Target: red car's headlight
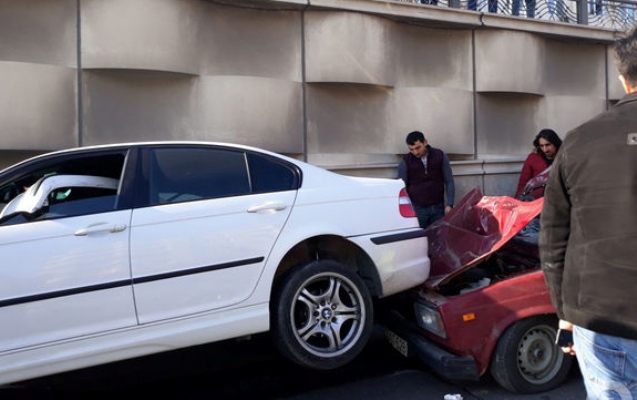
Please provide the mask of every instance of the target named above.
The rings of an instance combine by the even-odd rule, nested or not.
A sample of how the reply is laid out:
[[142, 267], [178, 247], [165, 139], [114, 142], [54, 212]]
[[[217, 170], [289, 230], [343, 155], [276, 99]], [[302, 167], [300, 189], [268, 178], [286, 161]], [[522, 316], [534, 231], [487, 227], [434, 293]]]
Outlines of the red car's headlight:
[[438, 311], [423, 304], [418, 302], [414, 304], [414, 310], [416, 317], [418, 325], [422, 328], [434, 334], [443, 338], [447, 337], [442, 318]]

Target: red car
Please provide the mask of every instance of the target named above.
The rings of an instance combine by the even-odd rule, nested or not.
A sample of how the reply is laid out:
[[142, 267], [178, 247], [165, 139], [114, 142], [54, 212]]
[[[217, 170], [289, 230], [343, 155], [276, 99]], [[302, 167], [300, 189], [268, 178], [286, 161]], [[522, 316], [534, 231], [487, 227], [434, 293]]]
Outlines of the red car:
[[544, 198], [528, 201], [522, 201], [504, 196], [483, 196], [478, 189], [473, 189], [446, 217], [427, 228], [430, 246], [431, 274], [426, 283], [391, 300], [384, 316], [389, 342], [406, 356], [419, 358], [436, 373], [450, 380], [478, 380], [488, 371], [503, 388], [515, 393], [536, 393], [552, 389], [562, 383], [568, 374], [572, 363], [572, 357], [564, 354], [555, 344], [557, 319], [540, 266], [537, 243], [539, 217]]

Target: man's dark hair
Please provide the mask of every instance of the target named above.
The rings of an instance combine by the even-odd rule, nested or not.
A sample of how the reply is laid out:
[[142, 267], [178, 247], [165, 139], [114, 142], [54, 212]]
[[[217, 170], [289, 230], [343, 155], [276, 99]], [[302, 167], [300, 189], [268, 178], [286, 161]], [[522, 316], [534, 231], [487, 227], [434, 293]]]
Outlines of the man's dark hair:
[[556, 147], [558, 150], [562, 143], [562, 141], [558, 135], [554, 130], [550, 129], [542, 129], [536, 136], [533, 142], [533, 147], [539, 148], [539, 139], [542, 138], [548, 141]]
[[562, 141], [558, 135], [554, 130], [550, 129], [542, 129], [536, 136], [533, 142], [533, 145], [541, 156], [546, 159], [544, 152], [538, 150], [540, 146], [539, 139], [542, 138], [546, 140], [552, 144], [556, 147], [556, 152], [558, 151], [562, 143]]
[[425, 139], [424, 135], [422, 132], [418, 131], [412, 131], [407, 135], [406, 139], [406, 143], [409, 145], [413, 145], [418, 141], [420, 141], [424, 143]]
[[622, 75], [631, 86], [637, 86], [637, 26], [629, 31], [626, 36], [615, 41], [613, 48], [615, 54], [616, 64], [619, 74]]

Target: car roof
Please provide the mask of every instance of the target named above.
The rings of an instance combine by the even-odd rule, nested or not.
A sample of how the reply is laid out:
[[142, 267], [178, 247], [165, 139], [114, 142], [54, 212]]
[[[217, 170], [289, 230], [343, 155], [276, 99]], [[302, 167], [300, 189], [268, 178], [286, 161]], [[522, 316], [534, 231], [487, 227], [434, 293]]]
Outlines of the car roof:
[[129, 142], [84, 146], [72, 147], [48, 152], [29, 158], [0, 170], [0, 174], [9, 169], [34, 161], [60, 155], [69, 155], [93, 152], [103, 150], [123, 150], [133, 148], [163, 146], [179, 146], [183, 145], [190, 146], [202, 146], [221, 147], [256, 152], [276, 157], [287, 161], [297, 165], [304, 164], [303, 162], [287, 156], [268, 150], [252, 146], [225, 142], [203, 141], [194, 141], [180, 140], [178, 141], [151, 141]]

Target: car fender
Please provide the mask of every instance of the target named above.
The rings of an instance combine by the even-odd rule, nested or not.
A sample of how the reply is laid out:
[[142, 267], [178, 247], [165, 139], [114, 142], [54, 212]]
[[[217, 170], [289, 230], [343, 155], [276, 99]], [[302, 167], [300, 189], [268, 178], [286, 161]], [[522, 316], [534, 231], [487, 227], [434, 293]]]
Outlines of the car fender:
[[532, 308], [523, 313], [511, 313], [510, 316], [499, 322], [494, 328], [491, 340], [486, 340], [481, 348], [475, 349], [476, 360], [480, 376], [487, 371], [494, 351], [501, 336], [509, 327], [518, 322], [525, 319], [536, 316], [550, 314], [556, 314], [545, 308]]
[[[519, 299], [513, 307], [507, 307], [507, 312], [495, 320], [491, 328], [490, 338], [482, 342], [480, 346], [476, 346], [473, 350], [481, 375], [488, 367], [495, 348], [499, 339], [506, 330], [515, 323], [528, 318], [540, 315], [553, 314], [557, 313], [551, 302], [549, 293], [544, 282], [542, 271], [536, 271], [529, 274], [525, 274], [498, 284], [513, 287], [521, 285], [527, 285], [531, 288], [535, 288], [536, 292], [534, 301], [529, 301], [528, 297]], [[494, 285], [491, 289], [496, 291], [498, 285]]]
[[[277, 240], [268, 257], [258, 282], [253, 293], [247, 301], [251, 304], [260, 302], [269, 299], [275, 275], [281, 262], [291, 249], [298, 244], [315, 237], [328, 235], [341, 237], [351, 242], [348, 238], [342, 235], [342, 230], [326, 223], [311, 225], [305, 225], [293, 231], [285, 232], [285, 227], [282, 234]], [[360, 249], [364, 252], [369, 255], [366, 249]]]

